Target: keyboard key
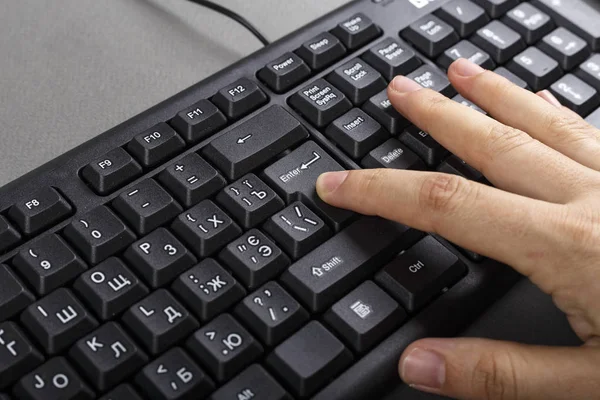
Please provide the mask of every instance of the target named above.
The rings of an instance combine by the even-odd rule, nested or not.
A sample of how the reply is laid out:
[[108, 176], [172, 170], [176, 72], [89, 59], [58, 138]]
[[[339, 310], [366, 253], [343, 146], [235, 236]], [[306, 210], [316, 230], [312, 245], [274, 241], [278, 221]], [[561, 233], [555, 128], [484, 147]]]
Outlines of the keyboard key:
[[538, 47], [557, 61], [561, 67], [566, 70], [571, 70], [586, 60], [590, 56], [591, 52], [585, 41], [564, 28], [560, 27], [547, 35], [538, 43]]
[[144, 132], [135, 136], [127, 146], [127, 150], [145, 167], [152, 167], [168, 159], [182, 151], [185, 147], [185, 142], [170, 126], [165, 123], [159, 123], [159, 124]]
[[35, 301], [35, 297], [33, 295], [24, 285], [9, 267], [3, 264], [0, 264], [0, 282], [3, 282], [0, 286], [0, 321], [10, 318], [22, 310], [34, 301]]
[[213, 383], [191, 358], [181, 348], [175, 348], [170, 350], [154, 361], [146, 366], [137, 376], [135, 381], [148, 397], [154, 400], [191, 400], [203, 398], [213, 391], [214, 387]]
[[284, 202], [276, 193], [254, 174], [248, 174], [232, 184], [220, 191], [216, 199], [246, 230], [257, 225], [271, 215], [284, 207]]
[[342, 42], [348, 49], [353, 50], [373, 40], [381, 34], [381, 29], [362, 13], [358, 13], [336, 26], [331, 32], [342, 41]]
[[255, 116], [228, 131], [211, 142], [203, 151], [203, 155], [211, 161], [231, 180], [237, 179], [254, 169], [267, 162], [278, 154], [291, 147], [308, 137], [308, 132], [299, 121], [278, 105], [273, 105]]
[[498, 18], [507, 12], [514, 7], [517, 6], [520, 0], [473, 0], [478, 4], [485, 9], [488, 14], [493, 18]]
[[563, 73], [556, 61], [548, 56], [538, 49], [534, 47], [530, 47], [513, 58], [507, 65], [507, 68], [527, 82], [530, 87], [535, 91], [544, 89], [561, 77]]
[[578, 68], [575, 73], [578, 77], [587, 83], [592, 86], [597, 90], [600, 90], [600, 54], [595, 54], [582, 64]]
[[572, 74], [567, 74], [550, 86], [550, 90], [562, 104], [584, 117], [600, 106], [600, 97], [595, 89]]
[[252, 229], [228, 245], [219, 255], [220, 260], [227, 266], [246, 287], [253, 289], [278, 275], [286, 268], [290, 265], [290, 260], [272, 240], [266, 237], [263, 233], [256, 229]]
[[328, 32], [324, 32], [302, 44], [302, 46], [295, 51], [309, 66], [312, 70], [320, 70], [330, 65], [342, 57], [347, 51], [338, 38]]
[[464, 177], [467, 179], [482, 182], [485, 180], [484, 176], [478, 171], [469, 165], [463, 160], [454, 155], [453, 155], [448, 158], [436, 169], [440, 172], [457, 175]]
[[[421, 235], [407, 227], [393, 222], [373, 217], [361, 217], [361, 218], [318, 247], [313, 251], [295, 263], [286, 271], [282, 275], [280, 279], [313, 313], [323, 311], [360, 282], [380, 268], [383, 262], [391, 256], [409, 247]], [[360, 246], [355, 245], [360, 242]]]
[[324, 127], [351, 108], [352, 104], [340, 90], [336, 88], [324, 79], [319, 79], [304, 87], [297, 92], [289, 99], [290, 105], [306, 118], [309, 122], [318, 127]]
[[600, 108], [599, 108], [588, 116], [586, 119], [587, 122], [599, 129], [600, 129]]
[[272, 346], [276, 345], [289, 336], [307, 322], [309, 318], [308, 312], [290, 295], [280, 285], [275, 282], [269, 282], [247, 297], [236, 307], [235, 312], [238, 317], [257, 335], [260, 340], [268, 346]]
[[82, 177], [92, 188], [98, 195], [106, 195], [123, 186], [134, 179], [142, 173], [142, 167], [123, 149], [118, 147], [87, 165], [82, 171]]
[[67, 348], [83, 335], [93, 330], [99, 324], [74, 296], [70, 290], [61, 288], [31, 305], [21, 314], [21, 321], [30, 334], [40, 343], [46, 353], [52, 355], [57, 353]]
[[64, 197], [59, 194], [53, 187], [45, 187], [27, 199], [16, 204], [11, 207], [8, 212], [9, 218], [14, 221], [21, 231], [28, 236], [50, 227], [69, 216], [73, 211], [71, 206]]
[[331, 123], [325, 131], [325, 135], [332, 140], [355, 160], [361, 157], [388, 138], [389, 134], [382, 126], [359, 108], [354, 108], [345, 114]]
[[267, 363], [278, 376], [283, 379], [296, 396], [304, 398], [310, 396], [323, 386], [328, 383], [351, 363], [353, 358], [349, 350], [334, 336], [318, 322], [312, 321], [303, 328], [281, 344], [267, 357]]
[[227, 120], [223, 113], [212, 103], [209, 100], [203, 99], [178, 113], [170, 122], [170, 123], [188, 143], [196, 143], [214, 133], [227, 124]]
[[229, 119], [238, 119], [261, 106], [267, 102], [268, 98], [255, 82], [246, 78], [242, 78], [220, 90], [217, 93], [212, 99], [215, 105], [218, 106]]
[[503, 64], [509, 60], [526, 47], [525, 43], [519, 34], [499, 21], [493, 21], [477, 31], [471, 39], [472, 42], [483, 50], [490, 54], [496, 63]]
[[511, 10], [503, 17], [502, 21], [520, 34], [528, 45], [532, 45], [553, 29], [554, 25], [550, 17], [535, 7], [528, 3], [523, 3]]
[[421, 65], [421, 61], [416, 57], [416, 53], [412, 50], [410, 46], [399, 40], [389, 37], [375, 45], [362, 55], [363, 59], [381, 73], [386, 80], [391, 81], [397, 75], [403, 75], [411, 72]]
[[467, 40], [462, 40], [448, 49], [438, 58], [437, 62], [446, 69], [455, 61], [460, 58], [465, 58], [485, 69], [492, 69], [496, 66], [489, 55]]
[[320, 217], [333, 226], [334, 230], [338, 230], [354, 216], [352, 212], [333, 207], [322, 201], [316, 192], [315, 185], [318, 176], [324, 172], [345, 170], [342, 166], [326, 153], [314, 141], [309, 141], [265, 169], [264, 173], [266, 182], [279, 193], [288, 204], [297, 201], [302, 201], [318, 213]]
[[453, 96], [452, 100], [465, 106], [473, 109], [485, 115], [487, 115], [487, 113], [482, 109], [472, 102], [466, 99], [461, 95], [458, 95], [454, 97]]
[[148, 294], [148, 290], [144, 284], [140, 282], [136, 276], [126, 267], [122, 261], [113, 257], [108, 259], [81, 275], [74, 284], [73, 288], [95, 313], [102, 320], [106, 320], [111, 319], [125, 310]]
[[431, 236], [426, 236], [412, 247], [397, 257], [387, 265], [376, 275], [376, 281], [397, 299], [410, 312], [414, 312], [429, 302], [446, 288], [454, 284], [467, 273], [467, 268], [452, 252]]
[[166, 228], [160, 228], [130, 246], [125, 252], [124, 257], [142, 278], [154, 288], [163, 286], [172, 281], [177, 275], [196, 264], [196, 257], [177, 239]]
[[526, 82], [522, 79], [514, 74], [510, 71], [503, 67], [498, 67], [493, 71], [497, 74], [504, 77], [510, 81], [514, 84], [524, 89], [528, 89], [528, 87], [527, 82]]
[[130, 308], [123, 316], [123, 322], [152, 355], [159, 354], [190, 334], [198, 327], [198, 323], [182, 305], [165, 289], [158, 289], [147, 297]]
[[324, 320], [340, 335], [344, 338], [357, 353], [364, 353], [385, 338], [395, 328], [405, 321], [407, 316], [404, 310], [394, 300], [370, 280], [363, 283], [335, 304], [324, 316]]
[[135, 239], [135, 235], [111, 210], [104, 206], [101, 206], [94, 209], [73, 222], [65, 228], [64, 233], [65, 237], [74, 245], [75, 249], [81, 252], [86, 260], [92, 264], [96, 264], [129, 246]]
[[289, 52], [265, 65], [258, 73], [258, 77], [270, 87], [274, 91], [278, 93], [282, 93], [298, 84], [309, 76], [311, 72], [310, 69], [302, 59], [294, 53]]
[[98, 391], [105, 391], [116, 385], [137, 371], [148, 361], [148, 357], [136, 345], [117, 323], [110, 322], [79, 340], [69, 352], [69, 356], [79, 367], [85, 376], [94, 386]]
[[225, 385], [216, 391], [209, 399], [212, 400], [244, 400], [248, 399], [273, 400], [293, 400], [289, 395], [274, 378], [269, 375], [259, 364], [253, 364]]
[[21, 379], [15, 387], [14, 392], [17, 399], [24, 400], [91, 400], [95, 399], [95, 395], [80, 377], [72, 366], [62, 357], [57, 357], [50, 360]]
[[325, 223], [301, 202], [294, 202], [288, 207], [274, 215], [265, 222], [264, 228], [267, 233], [274, 237], [286, 252], [294, 259], [298, 259], [328, 238], [332, 233]]
[[372, 117], [384, 127], [393, 135], [398, 134], [411, 123], [393, 107], [387, 96], [387, 89], [385, 89], [368, 100], [363, 106], [363, 110]]
[[171, 227], [174, 232], [195, 252], [197, 256], [202, 258], [210, 255], [222, 247], [241, 234], [241, 230], [237, 224], [226, 214], [210, 200], [205, 200], [182, 214], [174, 221]]
[[399, 140], [407, 146], [425, 162], [429, 168], [434, 168], [448, 155], [448, 151], [442, 146], [426, 132], [422, 131], [418, 127], [411, 125], [400, 135]]
[[442, 94], [447, 97], [451, 97], [455, 95], [456, 91], [450, 83], [446, 75], [436, 68], [426, 64], [420, 67], [413, 72], [407, 75], [407, 77], [415, 81], [425, 88], [429, 88]]
[[171, 290], [179, 296], [196, 316], [202, 321], [206, 321], [211, 319], [218, 314], [226, 310], [239, 301], [245, 296], [246, 292], [243, 288], [219, 263], [213, 259], [208, 258], [204, 260], [199, 264], [181, 274], [174, 282]]
[[6, 218], [0, 215], [0, 254], [5, 251], [11, 248], [18, 243], [21, 239], [21, 235], [17, 231], [6, 219]]
[[477, 30], [489, 22], [489, 18], [485, 12], [481, 7], [469, 0], [452, 0], [441, 7], [436, 13], [436, 15], [449, 24], [458, 32], [460, 36], [464, 38], [469, 36]]
[[220, 382], [228, 380], [241, 370], [256, 360], [263, 352], [263, 348], [249, 332], [244, 328], [229, 314], [222, 314], [198, 331], [186, 342], [186, 346], [197, 359], [201, 361], [215, 379]]
[[143, 400], [138, 393], [134, 390], [132, 386], [128, 384], [123, 384], [114, 389], [104, 396], [99, 399], [102, 400], [118, 400], [122, 399], [131, 400]]
[[40, 365], [44, 360], [42, 354], [31, 344], [17, 325], [12, 322], [0, 323], [0, 389], [6, 388], [23, 375]]
[[339, 89], [355, 104], [359, 105], [363, 103], [371, 97], [387, 87], [386, 82], [378, 71], [360, 59], [355, 58], [335, 69], [332, 73], [328, 75], [328, 80]]
[[398, 140], [394, 138], [390, 138], [384, 143], [370, 152], [366, 157], [362, 159], [361, 164], [364, 168], [386, 168], [401, 169], [424, 170], [425, 166], [421, 159]]
[[459, 37], [454, 28], [434, 15], [428, 15], [418, 20], [401, 32], [402, 36], [413, 44], [416, 48], [432, 58], [437, 56], [449, 47], [458, 41]]

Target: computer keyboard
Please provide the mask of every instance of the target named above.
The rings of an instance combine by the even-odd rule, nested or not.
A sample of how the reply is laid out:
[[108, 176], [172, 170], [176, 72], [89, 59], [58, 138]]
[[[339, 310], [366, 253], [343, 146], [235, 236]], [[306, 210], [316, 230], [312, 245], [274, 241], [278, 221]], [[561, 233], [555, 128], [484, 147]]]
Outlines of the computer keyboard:
[[465, 57], [531, 90], [549, 89], [567, 106], [600, 127], [600, 43], [599, 6], [583, 0], [448, 0], [362, 0], [351, 2], [0, 189], [0, 399], [209, 399], [213, 400], [364, 399], [380, 395], [397, 383], [397, 359], [407, 344], [421, 337], [456, 335], [520, 278], [509, 267], [400, 224], [331, 207], [315, 194], [315, 181], [322, 172], [363, 168], [390, 168], [443, 171], [487, 184], [485, 178], [395, 111], [386, 96], [386, 84], [398, 73], [484, 113], [455, 92], [444, 71], [456, 58]]

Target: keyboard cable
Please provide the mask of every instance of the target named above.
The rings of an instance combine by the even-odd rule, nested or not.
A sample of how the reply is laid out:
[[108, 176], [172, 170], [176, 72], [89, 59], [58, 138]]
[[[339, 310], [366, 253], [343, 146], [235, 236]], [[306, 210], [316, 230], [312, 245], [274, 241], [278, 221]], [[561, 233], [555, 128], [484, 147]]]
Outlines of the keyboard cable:
[[249, 31], [265, 46], [269, 45], [271, 43], [260, 32], [255, 26], [243, 17], [231, 10], [227, 8], [208, 0], [188, 0], [189, 2], [197, 4], [213, 10], [226, 16], [234, 20], [244, 27]]

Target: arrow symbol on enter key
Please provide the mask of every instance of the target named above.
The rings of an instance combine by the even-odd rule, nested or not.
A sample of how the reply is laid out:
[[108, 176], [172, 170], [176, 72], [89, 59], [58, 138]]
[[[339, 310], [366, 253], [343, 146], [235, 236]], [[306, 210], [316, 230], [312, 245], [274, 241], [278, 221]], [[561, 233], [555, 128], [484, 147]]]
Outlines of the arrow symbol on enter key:
[[317, 161], [321, 158], [319, 154], [315, 152], [313, 152], [313, 158], [307, 162], [302, 164], [300, 168], [301, 170], [305, 170], [306, 169], [311, 165]]
[[239, 144], [243, 144], [249, 139], [252, 137], [252, 134], [249, 134], [244, 137], [238, 138], [237, 143]]

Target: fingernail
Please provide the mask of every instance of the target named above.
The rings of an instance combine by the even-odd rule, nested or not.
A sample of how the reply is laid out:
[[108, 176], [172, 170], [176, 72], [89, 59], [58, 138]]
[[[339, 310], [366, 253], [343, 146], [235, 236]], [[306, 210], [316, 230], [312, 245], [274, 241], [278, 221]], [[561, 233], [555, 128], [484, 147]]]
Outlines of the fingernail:
[[465, 77], [472, 77], [481, 73], [485, 71], [482, 67], [466, 59], [462, 58], [454, 62], [453, 67], [454, 71], [459, 75]]
[[558, 108], [562, 108], [562, 104], [560, 102], [551, 92], [547, 90], [544, 90], [539, 92], [538, 91], [537, 95], [545, 100], [552, 105]]
[[401, 376], [404, 382], [412, 386], [417, 386], [423, 388], [440, 389], [444, 383], [445, 379], [445, 359], [439, 354], [432, 351], [420, 348], [415, 348], [404, 358], [401, 370]]
[[348, 175], [349, 171], [342, 171], [338, 172], [330, 172], [320, 175], [317, 181], [317, 189], [319, 193], [324, 194], [330, 193], [334, 191], [344, 182]]
[[413, 80], [404, 76], [397, 76], [392, 80], [391, 85], [392, 89], [398, 92], [402, 93], [406, 93], [413, 92], [419, 90], [423, 88], [420, 84], [417, 83]]

